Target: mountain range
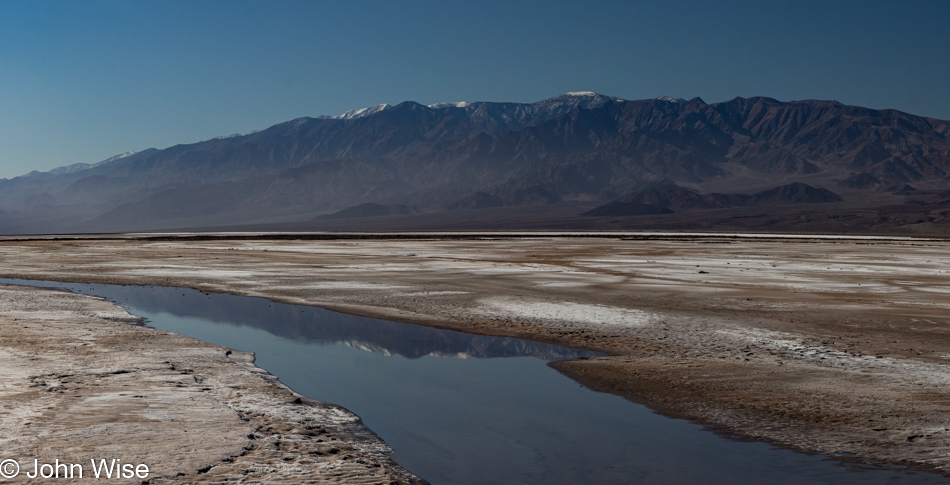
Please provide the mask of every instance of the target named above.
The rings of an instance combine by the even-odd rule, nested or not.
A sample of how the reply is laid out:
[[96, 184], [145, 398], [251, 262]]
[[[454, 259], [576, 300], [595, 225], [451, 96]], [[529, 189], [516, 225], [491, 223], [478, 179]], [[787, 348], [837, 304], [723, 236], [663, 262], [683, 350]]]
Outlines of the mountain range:
[[[832, 232], [841, 220], [854, 220], [846, 231], [944, 233], [950, 198], [950, 122], [889, 110], [878, 110], [818, 100], [782, 102], [766, 97], [740, 98], [714, 104], [668, 97], [631, 101], [589, 92], [573, 92], [534, 103], [459, 102], [424, 105], [410, 101], [348, 111], [342, 115], [295, 119], [250, 134], [221, 137], [201, 142], [123, 154], [95, 164], [77, 164], [0, 181], [0, 233], [101, 232], [233, 227], [278, 227], [302, 230], [347, 229], [420, 229], [463, 228], [466, 219], [479, 228], [611, 229], [660, 227], [687, 229], [697, 220], [713, 229], [788, 230], [784, 225], [739, 222], [751, 214], [768, 213], [804, 231]], [[829, 220], [801, 225], [803, 217], [814, 221], [826, 214]]]

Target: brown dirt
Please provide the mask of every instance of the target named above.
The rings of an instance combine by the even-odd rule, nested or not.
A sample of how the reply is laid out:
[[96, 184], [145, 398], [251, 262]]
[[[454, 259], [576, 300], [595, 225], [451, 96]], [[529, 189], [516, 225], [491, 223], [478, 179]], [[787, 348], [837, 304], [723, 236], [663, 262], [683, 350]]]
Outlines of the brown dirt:
[[453, 239], [443, 235], [425, 239], [383, 238], [327, 240], [213, 238], [201, 240], [149, 239], [0, 241], [0, 276], [69, 281], [168, 285], [239, 294], [478, 333], [511, 336], [606, 352], [610, 357], [557, 363], [555, 368], [592, 387], [624, 395], [664, 413], [705, 423], [747, 437], [775, 441], [798, 449], [829, 454], [846, 453], [890, 463], [910, 463], [950, 471], [950, 423], [950, 243], [944, 240], [690, 237], [504, 237]]

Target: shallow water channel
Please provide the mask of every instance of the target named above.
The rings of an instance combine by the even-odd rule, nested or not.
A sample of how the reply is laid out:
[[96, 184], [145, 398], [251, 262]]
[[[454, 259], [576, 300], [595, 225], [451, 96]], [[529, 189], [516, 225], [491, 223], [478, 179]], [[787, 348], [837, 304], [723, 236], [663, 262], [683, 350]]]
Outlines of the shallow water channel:
[[796, 453], [761, 443], [730, 440], [693, 423], [664, 417], [620, 397], [589, 390], [545, 365], [550, 361], [597, 355], [589, 352], [512, 338], [489, 337], [343, 314], [314, 307], [275, 303], [264, 299], [203, 293], [181, 288], [81, 284], [1, 279], [0, 283], [55, 287], [108, 298], [147, 320], [147, 325], [235, 349], [256, 352], [256, 363], [302, 395], [348, 407], [393, 448], [396, 462], [434, 484], [562, 484], [595, 483], [683, 484], [756, 483], [807, 484], [945, 483], [949, 480], [935, 475], [849, 464], [825, 456]]

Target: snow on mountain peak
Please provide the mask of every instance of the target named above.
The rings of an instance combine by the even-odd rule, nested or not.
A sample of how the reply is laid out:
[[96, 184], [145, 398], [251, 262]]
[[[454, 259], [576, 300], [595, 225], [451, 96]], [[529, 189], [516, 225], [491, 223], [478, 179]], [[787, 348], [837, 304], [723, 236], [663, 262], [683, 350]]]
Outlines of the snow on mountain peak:
[[132, 151], [113, 156], [104, 160], [94, 163], [76, 163], [64, 166], [54, 168], [46, 172], [42, 172], [34, 170], [29, 173], [24, 175], [26, 177], [46, 173], [56, 175], [76, 173], [103, 164], [128, 157], [137, 153], [138, 152]]
[[676, 98], [668, 96], [660, 96], [656, 98], [657, 100], [670, 102], [677, 103], [684, 103], [688, 101], [682, 98]]
[[563, 95], [564, 96], [581, 97], [585, 97], [598, 96], [598, 94], [594, 92], [588, 91], [581, 91], [577, 92], [568, 92]]
[[220, 140], [232, 138], [245, 136], [254, 134], [258, 133], [263, 130], [253, 130], [253, 131], [246, 133], [236, 133], [229, 135], [220, 136], [212, 138], [212, 140]]
[[465, 101], [458, 102], [450, 102], [436, 103], [428, 105], [429, 108], [437, 109], [444, 108], [449, 108], [453, 107], [458, 108], [463, 108], [470, 105], [470, 103]]
[[343, 119], [345, 120], [361, 118], [393, 107], [387, 103], [383, 103], [378, 105], [370, 107], [350, 110], [345, 112], [339, 116], [325, 117], [329, 119]]

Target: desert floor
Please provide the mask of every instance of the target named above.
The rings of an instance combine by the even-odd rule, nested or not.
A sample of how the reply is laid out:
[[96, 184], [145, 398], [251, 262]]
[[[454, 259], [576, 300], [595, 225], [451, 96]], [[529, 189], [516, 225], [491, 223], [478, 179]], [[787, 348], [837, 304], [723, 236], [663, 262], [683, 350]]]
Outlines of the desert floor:
[[[95, 478], [94, 466], [117, 459], [119, 463], [134, 466], [142, 475], [110, 473], [114, 483], [346, 483], [365, 484], [422, 482], [390, 460], [391, 450], [349, 411], [296, 394], [253, 364], [253, 356], [171, 333], [133, 325], [137, 319], [114, 304], [95, 297], [39, 288], [0, 285], [0, 376], [0, 447], [3, 460], [19, 461], [19, 480], [24, 482], [35, 476], [36, 464], [77, 464], [78, 468], [40, 470], [40, 475], [64, 482], [80, 482]], [[16, 474], [10, 463], [3, 464], [4, 479]]]
[[[770, 440], [802, 450], [849, 455], [883, 462], [915, 464], [950, 471], [950, 241], [933, 239], [616, 235], [373, 235], [364, 236], [208, 234], [186, 235], [56, 238], [6, 238], [0, 241], [0, 277], [67, 281], [178, 286], [210, 292], [225, 292], [476, 333], [518, 337], [604, 352], [608, 357], [555, 363], [556, 369], [594, 388], [623, 395], [667, 415], [690, 419], [745, 438]], [[233, 394], [212, 365], [195, 396]], [[36, 375], [38, 364], [4, 359], [3, 372]], [[4, 338], [5, 355], [44, 354], [23, 347], [25, 340]], [[59, 386], [55, 372], [74, 373], [49, 367], [47, 388]], [[37, 403], [16, 413], [38, 413], [52, 405]], [[169, 444], [180, 438], [178, 428], [164, 427]], [[222, 349], [191, 343], [217, 355], [217, 361], [226, 361]], [[129, 386], [149, 385], [147, 380], [125, 375]], [[375, 452], [388, 473], [403, 473]], [[108, 367], [89, 355], [83, 365]], [[114, 384], [87, 381], [83, 390]], [[100, 353], [118, 352], [104, 339]], [[45, 312], [48, 305], [41, 300], [30, 311]], [[5, 327], [15, 328], [9, 313], [2, 314]], [[168, 368], [158, 360], [137, 365]], [[229, 455], [234, 452], [215, 448], [210, 454]], [[68, 402], [55, 404], [63, 416]]]

